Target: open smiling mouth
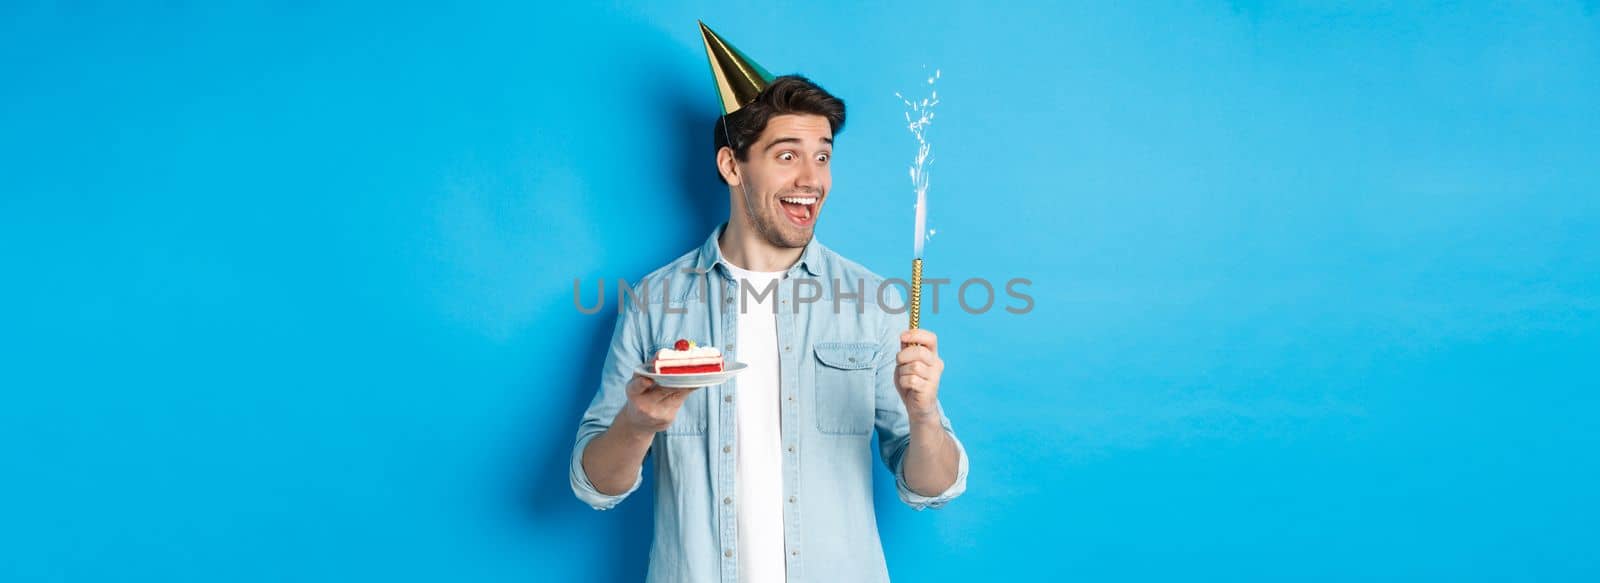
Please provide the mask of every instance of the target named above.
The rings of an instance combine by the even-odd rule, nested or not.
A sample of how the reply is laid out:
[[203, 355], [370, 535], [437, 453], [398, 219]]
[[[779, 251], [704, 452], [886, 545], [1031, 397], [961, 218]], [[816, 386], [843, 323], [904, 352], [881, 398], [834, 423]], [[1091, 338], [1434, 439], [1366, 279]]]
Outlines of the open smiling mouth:
[[780, 203], [786, 215], [796, 226], [807, 227], [813, 224], [817, 215], [819, 197], [811, 195], [779, 197]]

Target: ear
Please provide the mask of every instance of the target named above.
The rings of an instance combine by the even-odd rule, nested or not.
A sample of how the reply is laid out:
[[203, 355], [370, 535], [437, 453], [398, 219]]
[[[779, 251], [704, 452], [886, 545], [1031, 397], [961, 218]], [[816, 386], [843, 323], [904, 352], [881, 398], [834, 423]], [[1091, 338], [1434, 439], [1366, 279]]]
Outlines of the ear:
[[724, 146], [717, 152], [717, 163], [719, 172], [727, 183], [731, 186], [740, 186], [742, 179], [733, 151], [730, 147]]

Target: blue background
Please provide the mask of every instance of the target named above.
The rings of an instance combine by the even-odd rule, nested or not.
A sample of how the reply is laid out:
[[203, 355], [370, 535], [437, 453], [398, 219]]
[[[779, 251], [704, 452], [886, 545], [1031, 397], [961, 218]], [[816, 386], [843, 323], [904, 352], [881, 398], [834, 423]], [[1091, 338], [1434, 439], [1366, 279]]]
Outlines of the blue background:
[[882, 274], [907, 276], [912, 213], [905, 168], [914, 150], [894, 91], [922, 92], [925, 70], [942, 69], [930, 202], [929, 276], [1033, 279], [1031, 314], [925, 314], [948, 362], [941, 398], [973, 456], [969, 493], [941, 511], [913, 513], [880, 481], [878, 515], [892, 572], [899, 581], [1593, 580], [1600, 577], [1596, 391], [1600, 386], [1600, 10], [1594, 2], [1302, 5], [1252, 2], [997, 8], [949, 1], [887, 7], [657, 3], [650, 7], [312, 5], [297, 3], [6, 3], [0, 10], [0, 318], [0, 581], [638, 581], [644, 572], [650, 497], [598, 514], [571, 497], [564, 469], [578, 416], [592, 395], [616, 306], [588, 317], [573, 308], [573, 280], [635, 278], [699, 243], [728, 210], [709, 158], [715, 102], [694, 20], [701, 18], [775, 73], [807, 73], [849, 103], [820, 239]]

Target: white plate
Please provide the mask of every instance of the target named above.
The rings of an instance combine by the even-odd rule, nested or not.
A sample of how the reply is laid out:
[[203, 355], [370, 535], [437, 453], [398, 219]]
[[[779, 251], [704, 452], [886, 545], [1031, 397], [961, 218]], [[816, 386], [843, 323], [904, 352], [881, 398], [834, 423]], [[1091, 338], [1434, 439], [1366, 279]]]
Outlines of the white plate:
[[727, 381], [740, 372], [748, 368], [747, 364], [736, 362], [726, 362], [723, 370], [718, 372], [665, 374], [655, 372], [648, 364], [641, 365], [635, 370], [638, 374], [652, 379], [660, 386], [664, 388], [692, 389], [719, 384]]

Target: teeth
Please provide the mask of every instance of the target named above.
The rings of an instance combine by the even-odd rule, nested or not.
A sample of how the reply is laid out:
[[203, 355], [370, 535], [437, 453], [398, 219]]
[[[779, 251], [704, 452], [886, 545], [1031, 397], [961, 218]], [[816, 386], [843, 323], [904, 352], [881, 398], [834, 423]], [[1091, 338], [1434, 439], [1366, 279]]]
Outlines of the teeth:
[[815, 203], [817, 199], [814, 197], [784, 197], [780, 199], [784, 202], [796, 204], [807, 205]]

